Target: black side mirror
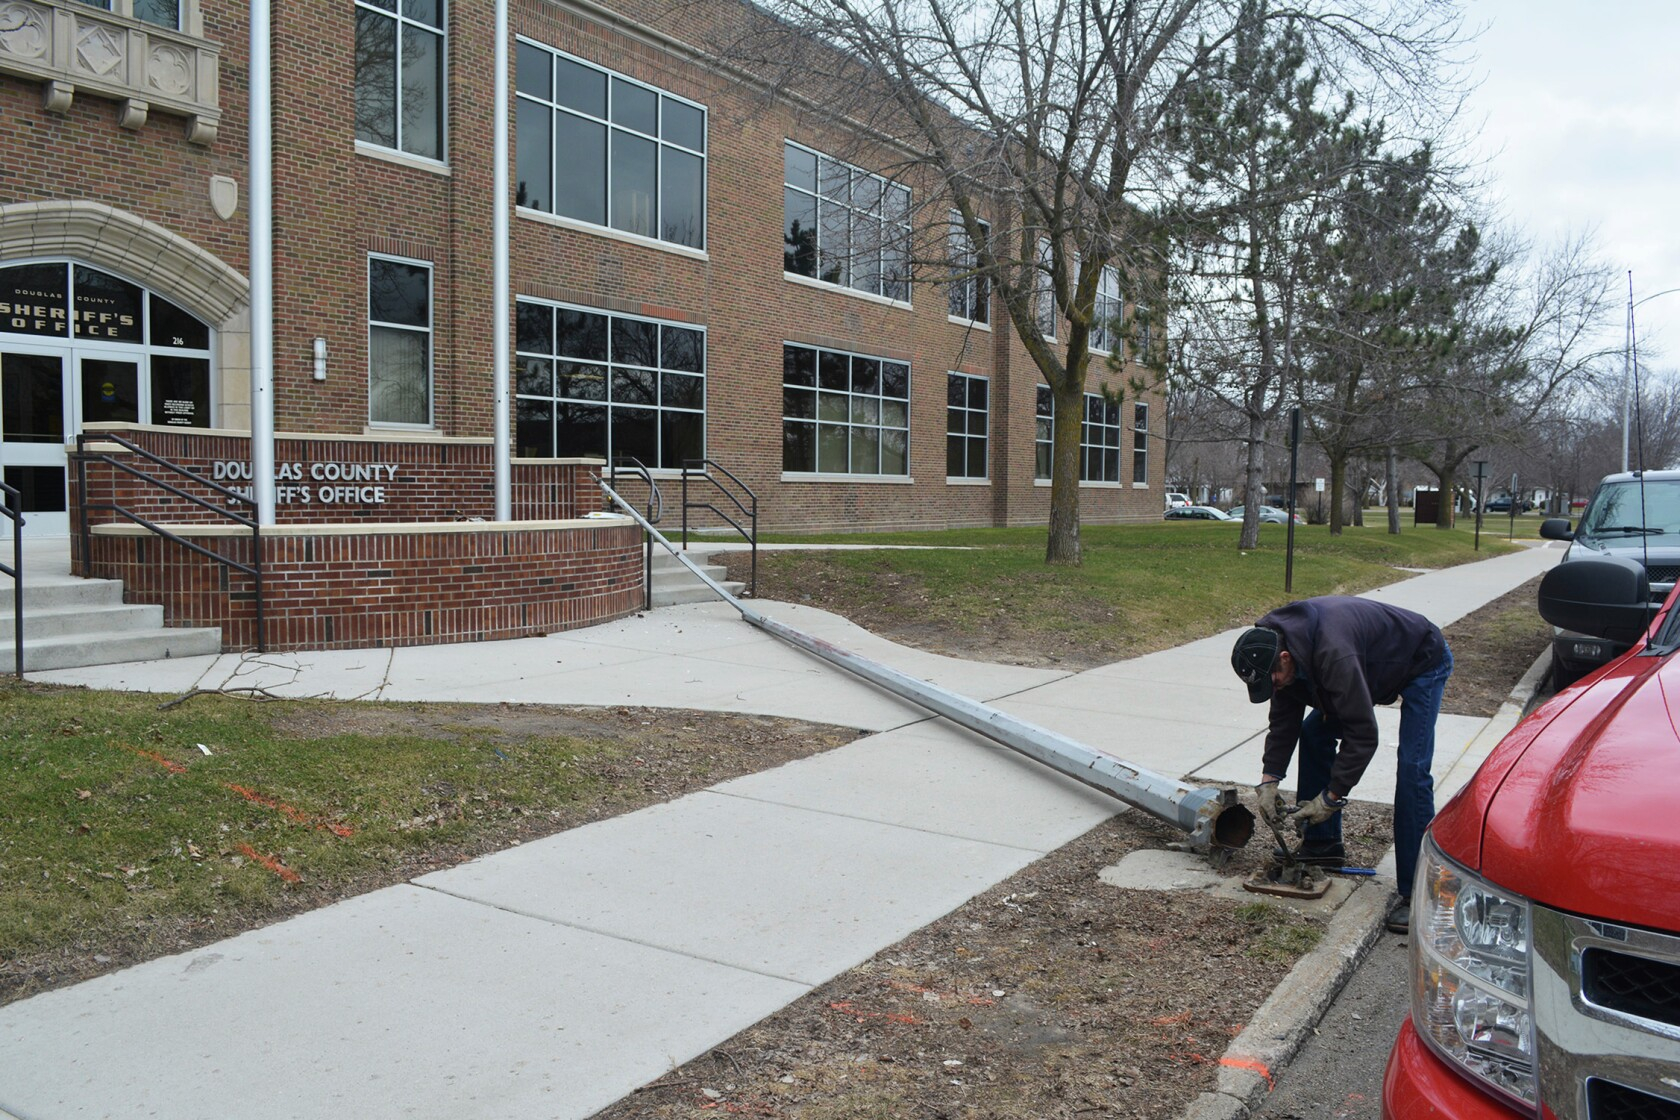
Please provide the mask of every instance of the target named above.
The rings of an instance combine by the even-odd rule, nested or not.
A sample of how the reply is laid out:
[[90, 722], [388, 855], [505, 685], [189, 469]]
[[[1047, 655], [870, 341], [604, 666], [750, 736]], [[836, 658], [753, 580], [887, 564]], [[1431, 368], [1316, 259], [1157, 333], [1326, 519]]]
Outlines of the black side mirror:
[[1538, 595], [1539, 613], [1548, 623], [1566, 630], [1625, 643], [1636, 642], [1648, 626], [1653, 613], [1648, 575], [1642, 565], [1626, 557], [1606, 557], [1560, 563], [1544, 575]]
[[1539, 529], [1539, 534], [1542, 538], [1563, 541], [1572, 541], [1574, 537], [1569, 519], [1565, 518], [1549, 518], [1543, 521]]

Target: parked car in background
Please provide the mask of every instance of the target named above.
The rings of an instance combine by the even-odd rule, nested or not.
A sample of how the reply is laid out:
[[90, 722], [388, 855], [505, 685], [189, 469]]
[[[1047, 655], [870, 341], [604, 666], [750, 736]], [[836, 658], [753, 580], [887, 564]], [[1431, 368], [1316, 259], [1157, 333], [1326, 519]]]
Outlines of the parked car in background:
[[[1565, 564], [1610, 555], [1631, 558], [1647, 570], [1653, 603], [1664, 602], [1680, 574], [1680, 470], [1613, 473], [1600, 481], [1573, 531], [1567, 518], [1546, 519], [1538, 529], [1543, 538], [1571, 542], [1561, 562]], [[1615, 658], [1630, 647], [1632, 636], [1622, 642], [1560, 628], [1554, 632], [1552, 678], [1555, 687], [1560, 690]]]
[[1229, 515], [1214, 507], [1195, 505], [1188, 505], [1169, 508], [1164, 511], [1164, 519], [1205, 520], [1225, 521], [1230, 519]]
[[[1286, 510], [1270, 506], [1261, 506], [1258, 510], [1258, 516], [1261, 523], [1286, 524], [1290, 518]], [[1234, 520], [1243, 520], [1246, 506], [1236, 506], [1228, 511], [1228, 516]], [[1298, 511], [1294, 516], [1294, 520], [1297, 525], [1302, 525], [1306, 523], [1303, 516]]]
[[1187, 494], [1175, 492], [1169, 492], [1165, 494], [1165, 507], [1168, 508], [1188, 506], [1192, 504]]
[[1518, 513], [1526, 513], [1535, 508], [1533, 501], [1523, 500], [1515, 500], [1509, 495], [1499, 495], [1488, 500], [1484, 512], [1491, 513], [1511, 513], [1514, 504]]
[[1680, 1114], [1680, 801], [1680, 733], [1671, 717], [1672, 698], [1680, 693], [1680, 612], [1674, 596], [1647, 635], [1651, 588], [1644, 567], [1628, 557], [1591, 553], [1549, 571], [1538, 592], [1541, 616], [1572, 633], [1596, 635], [1630, 650], [1593, 678], [1545, 702], [1503, 739], [1467, 784], [1436, 816], [1425, 837], [1411, 900], [1411, 1013], [1392, 1048], [1382, 1089], [1383, 1120], [1437, 1117], [1459, 1120], [1655, 1120]]

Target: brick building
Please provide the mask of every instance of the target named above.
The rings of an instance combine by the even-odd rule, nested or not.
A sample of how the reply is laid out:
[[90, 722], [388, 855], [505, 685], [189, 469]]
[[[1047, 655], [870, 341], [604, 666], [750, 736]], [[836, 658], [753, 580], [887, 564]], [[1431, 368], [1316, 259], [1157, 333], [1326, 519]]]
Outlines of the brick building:
[[[630, 454], [663, 471], [705, 454], [758, 492], [762, 526], [780, 528], [1030, 525], [1048, 517], [1048, 392], [982, 283], [924, 284], [908, 265], [952, 237], [946, 212], [927, 183], [893, 181], [894, 154], [870, 137], [835, 133], [706, 53], [705, 7], [624, 0], [512, 0], [516, 206], [510, 235], [515, 461]], [[110, 422], [222, 433], [250, 428], [251, 301], [248, 278], [247, 5], [233, 0], [15, 0], [0, 7], [0, 456], [6, 481], [23, 489], [37, 531], [65, 531], [65, 440], [87, 423]], [[493, 430], [492, 271], [493, 9], [491, 0], [334, 0], [273, 5], [274, 412], [277, 432], [375, 444], [488, 443]], [[1161, 400], [1107, 370], [1091, 378], [1125, 394], [1088, 397], [1081, 513], [1088, 523], [1158, 518], [1164, 470]], [[486, 516], [491, 495], [476, 483], [450, 510]], [[1113, 283], [1099, 297], [1118, 315], [1125, 297]], [[307, 478], [281, 498], [309, 500]]]

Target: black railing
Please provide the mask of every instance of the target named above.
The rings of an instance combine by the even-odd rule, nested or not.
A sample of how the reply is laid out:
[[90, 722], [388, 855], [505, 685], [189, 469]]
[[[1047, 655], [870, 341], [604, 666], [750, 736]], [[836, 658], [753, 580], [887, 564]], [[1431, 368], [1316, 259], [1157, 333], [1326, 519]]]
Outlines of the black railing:
[[20, 490], [0, 481], [0, 492], [4, 497], [4, 505], [0, 512], [12, 521], [13, 564], [9, 566], [0, 562], [0, 573], [11, 576], [14, 583], [14, 637], [15, 673], [20, 681], [24, 676], [23, 639], [24, 629], [23, 561], [22, 528], [24, 523]]
[[[747, 485], [721, 464], [709, 458], [687, 460], [682, 472], [682, 533], [684, 550], [688, 550], [689, 514], [690, 509], [708, 511], [729, 525], [750, 544], [750, 579], [747, 591], [748, 596], [756, 596], [757, 544], [757, 496]], [[689, 500], [689, 480], [691, 476], [710, 484], [718, 495], [726, 499], [747, 523], [745, 527], [725, 509], [720, 509], [713, 501]], [[708, 467], [730, 480], [746, 498], [745, 504], [738, 495], [710, 473]]]
[[[255, 511], [256, 501], [167, 460], [112, 432], [78, 433], [76, 458], [79, 505], [79, 530], [84, 568], [91, 571], [91, 528], [88, 515], [94, 510], [117, 514], [161, 537], [253, 578], [255, 586], [256, 642], [258, 652], [266, 652], [264, 614], [262, 537], [257, 519], [240, 515], [104, 452], [90, 453], [85, 446], [88, 441], [114, 443], [160, 468]], [[181, 537], [114, 502], [89, 505], [86, 466], [89, 461], [102, 462], [252, 531], [252, 563], [247, 565]]]
[[[660, 522], [663, 510], [663, 496], [649, 469], [633, 456], [618, 456], [609, 469], [609, 483], [616, 492], [619, 488], [618, 478], [621, 473], [643, 480], [648, 488], [646, 519], [651, 525]], [[646, 610], [652, 611], [652, 568], [654, 539], [651, 533], [645, 533], [646, 549], [644, 564], [644, 601]]]

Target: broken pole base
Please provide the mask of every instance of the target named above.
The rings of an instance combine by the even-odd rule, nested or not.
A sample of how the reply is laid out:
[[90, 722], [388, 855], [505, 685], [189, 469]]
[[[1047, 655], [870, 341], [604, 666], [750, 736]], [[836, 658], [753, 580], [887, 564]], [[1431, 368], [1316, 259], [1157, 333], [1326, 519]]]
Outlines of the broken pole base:
[[1323, 897], [1329, 888], [1330, 881], [1327, 875], [1311, 867], [1300, 865], [1293, 868], [1286, 868], [1276, 864], [1270, 864], [1254, 873], [1243, 884], [1244, 889], [1252, 892], [1296, 899], [1317, 899]]

